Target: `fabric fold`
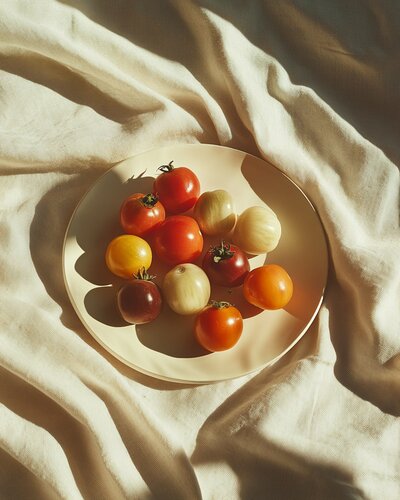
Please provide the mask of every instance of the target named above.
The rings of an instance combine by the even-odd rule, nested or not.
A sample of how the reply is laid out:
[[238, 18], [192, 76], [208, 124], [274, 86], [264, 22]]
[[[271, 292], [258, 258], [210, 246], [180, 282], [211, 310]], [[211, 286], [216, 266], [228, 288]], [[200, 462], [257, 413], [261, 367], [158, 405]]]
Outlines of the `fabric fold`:
[[[319, 4], [257, 1], [242, 5], [210, 0], [149, 2], [57, 0], [7, 0], [0, 4], [0, 408], [0, 497], [17, 498], [32, 490], [32, 498], [139, 499], [332, 498], [399, 499], [400, 314], [399, 146], [397, 128], [399, 121], [399, 9], [392, 2]], [[181, 143], [210, 143], [239, 149], [269, 161], [301, 187], [319, 214], [329, 246], [330, 268], [323, 306], [304, 338], [274, 365], [244, 377], [208, 385], [180, 385], [152, 379], [129, 368], [100, 346], [82, 325], [69, 300], [62, 274], [63, 241], [69, 220], [80, 199], [104, 172], [120, 161], [150, 149]], [[254, 185], [256, 195], [265, 187]]]

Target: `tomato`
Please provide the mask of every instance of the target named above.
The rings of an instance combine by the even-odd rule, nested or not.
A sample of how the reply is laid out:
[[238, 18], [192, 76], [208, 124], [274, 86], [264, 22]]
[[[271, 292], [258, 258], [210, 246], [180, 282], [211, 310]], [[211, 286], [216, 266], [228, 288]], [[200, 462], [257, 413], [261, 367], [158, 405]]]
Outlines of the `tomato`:
[[149, 235], [165, 218], [165, 209], [156, 196], [152, 194], [135, 193], [127, 198], [123, 203], [120, 209], [120, 223], [125, 233], [145, 237]]
[[281, 237], [281, 225], [277, 216], [269, 206], [266, 205], [262, 206], [255, 206], [247, 208], [238, 218], [234, 229], [233, 238], [234, 243], [238, 245], [244, 251], [249, 254], [257, 255], [270, 252], [275, 249], [279, 242]]
[[156, 230], [154, 240], [154, 250], [158, 257], [164, 262], [168, 264], [175, 265], [187, 262], [192, 262], [200, 256], [203, 248], [203, 238], [197, 222], [193, 218], [182, 215], [174, 215], [166, 218]]
[[220, 246], [211, 247], [204, 255], [202, 266], [212, 283], [217, 285], [229, 287], [235, 287], [241, 285], [250, 270], [250, 265], [247, 257], [241, 249], [234, 245], [222, 241]]
[[220, 189], [217, 190], [205, 192], [201, 194], [195, 205], [193, 214], [199, 225], [202, 232], [209, 235], [227, 234], [234, 228], [237, 217], [235, 212], [233, 198], [227, 191]]
[[227, 302], [214, 302], [200, 312], [196, 319], [195, 326], [195, 335], [200, 345], [211, 352], [228, 350], [238, 342], [243, 330], [243, 320], [239, 310]]
[[257, 307], [264, 309], [279, 309], [285, 307], [291, 299], [293, 292], [293, 285], [292, 280], [288, 274], [281, 266], [273, 264], [269, 264], [257, 268], [251, 271], [246, 278], [243, 287], [243, 292], [247, 301]]
[[158, 168], [162, 173], [155, 179], [153, 187], [153, 192], [158, 197], [168, 213], [173, 214], [177, 214], [182, 213], [190, 209], [195, 205], [200, 193], [200, 183], [193, 171], [186, 167], [174, 167], [171, 161], [168, 165], [164, 165]]
[[113, 239], [108, 245], [105, 256], [106, 264], [110, 271], [116, 275], [123, 278], [131, 278], [143, 267], [147, 269], [150, 267], [152, 260], [152, 252], [148, 243], [143, 239], [134, 235], [122, 235]]
[[134, 277], [134, 280], [122, 286], [118, 292], [117, 297], [117, 305], [123, 319], [127, 322], [133, 324], [142, 324], [147, 323], [157, 318], [161, 311], [162, 305], [162, 301], [160, 291], [158, 287], [152, 280], [154, 277], [148, 274], [143, 267]]
[[162, 288], [165, 299], [172, 310], [178, 314], [187, 315], [196, 313], [203, 309], [209, 301], [211, 289], [209, 279], [203, 270], [199, 267], [191, 263], [177, 265], [165, 275]]

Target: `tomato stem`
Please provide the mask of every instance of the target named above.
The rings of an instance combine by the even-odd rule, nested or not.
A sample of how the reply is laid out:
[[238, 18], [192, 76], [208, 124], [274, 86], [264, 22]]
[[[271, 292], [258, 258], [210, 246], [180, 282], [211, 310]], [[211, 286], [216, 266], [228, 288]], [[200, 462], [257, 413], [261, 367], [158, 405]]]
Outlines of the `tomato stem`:
[[133, 274], [133, 278], [136, 279], [146, 281], [153, 281], [155, 278], [155, 276], [148, 273], [148, 269], [147, 271], [145, 267], [143, 267], [139, 269], [138, 272]]
[[234, 255], [234, 251], [231, 251], [231, 247], [229, 243], [225, 243], [223, 239], [220, 246], [211, 247], [211, 252], [213, 257], [213, 261], [216, 263], [220, 262], [222, 260], [228, 259], [232, 257]]
[[160, 170], [165, 173], [167, 172], [171, 172], [174, 168], [173, 164], [172, 166], [173, 160], [171, 160], [168, 165], [164, 165], [160, 166], [157, 170]]
[[211, 306], [217, 309], [227, 308], [232, 306], [232, 304], [228, 302], [224, 301], [216, 301], [212, 300], [211, 302]]
[[159, 200], [159, 198], [154, 194], [151, 193], [147, 194], [140, 199], [141, 204], [147, 208], [151, 208], [155, 206]]

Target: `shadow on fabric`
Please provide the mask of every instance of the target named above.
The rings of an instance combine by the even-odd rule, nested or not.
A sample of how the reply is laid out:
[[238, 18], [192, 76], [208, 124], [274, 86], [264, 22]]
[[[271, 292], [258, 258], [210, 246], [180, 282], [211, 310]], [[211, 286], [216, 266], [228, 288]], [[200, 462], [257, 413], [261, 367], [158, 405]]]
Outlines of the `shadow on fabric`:
[[[284, 499], [288, 500], [302, 498], [319, 498], [329, 500], [361, 500], [366, 498], [361, 490], [355, 486], [356, 481], [351, 472], [335, 464], [331, 464], [328, 459], [318, 461], [303, 454], [288, 446], [283, 447], [274, 439], [258, 432], [257, 427], [262, 416], [257, 410], [254, 402], [262, 402], [269, 387], [273, 393], [274, 385], [287, 378], [296, 367], [298, 362], [317, 350], [318, 338], [318, 322], [315, 322], [302, 340], [283, 358], [271, 367], [265, 369], [245, 384], [219, 406], [213, 414], [209, 416], [199, 431], [195, 448], [191, 460], [195, 467], [204, 464], [212, 464], [225, 463], [232, 469], [239, 483], [240, 499], [261, 498], [268, 500]], [[246, 423], [246, 415], [253, 421]], [[307, 437], [299, 436], [300, 440]]]
[[294, 84], [307, 86], [312, 89], [343, 118], [368, 140], [378, 146], [400, 169], [400, 154], [398, 146], [398, 124], [400, 120], [400, 101], [398, 97], [398, 82], [400, 75], [400, 67], [398, 61], [399, 43], [399, 11], [394, 3], [386, 2], [382, 4], [375, 2], [360, 3], [343, 0], [333, 3], [310, 3], [303, 0], [261, 1], [238, 4], [233, 9], [230, 2], [215, 0], [199, 0], [198, 5], [211, 11], [232, 24], [253, 44], [276, 59], [285, 68]]
[[123, 123], [129, 120], [134, 113], [129, 107], [125, 106], [105, 93], [101, 91], [82, 76], [54, 60], [39, 54], [32, 53], [27, 56], [26, 54], [9, 56], [4, 55], [0, 55], [0, 66], [3, 70], [21, 77], [27, 80], [49, 88], [69, 101], [84, 106], [88, 106], [94, 110], [100, 115], [111, 120], [119, 123]]
[[[171, 8], [171, 3], [158, 0], [150, 3], [143, 0], [133, 4], [128, 0], [119, 0], [111, 4], [105, 0], [94, 3], [77, 0], [59, 0], [64, 4], [76, 8], [93, 21], [139, 46], [170, 60], [176, 60], [192, 72], [212, 95], [227, 99], [217, 82], [215, 69], [210, 73], [208, 66], [212, 64], [199, 53], [195, 33], [187, 28], [189, 23], [209, 30], [200, 8], [206, 9], [231, 23], [253, 44], [277, 60], [285, 68], [294, 84], [307, 86], [312, 89], [330, 106], [368, 140], [379, 147], [394, 163], [400, 166], [400, 154], [398, 148], [398, 124], [400, 120], [400, 103], [397, 90], [399, 76], [398, 52], [400, 48], [396, 23], [399, 18], [396, 6], [386, 2], [382, 7], [377, 3], [371, 2], [362, 4], [341, 0], [335, 4], [311, 5], [302, 0], [260, 1], [238, 4], [233, 9], [231, 2], [215, 0], [200, 0], [193, 4]], [[250, 134], [243, 130], [236, 133], [231, 147], [243, 148], [242, 141], [237, 137], [243, 133], [246, 137], [248, 152], [256, 152], [257, 148]], [[180, 33], [179, 37], [168, 37], [170, 26]], [[209, 32], [208, 43], [212, 45], [214, 36]], [[389, 18], [387, 12], [392, 10], [394, 15]], [[232, 122], [242, 122], [237, 116]], [[144, 15], [149, 22], [143, 22]]]
[[221, 431], [217, 437], [213, 432], [205, 438], [207, 432], [204, 428], [202, 437], [206, 442], [198, 441], [202, 451], [195, 452], [191, 460], [195, 465], [223, 461], [228, 464], [236, 475], [240, 483], [240, 499], [253, 499], [275, 500], [279, 499], [294, 500], [301, 498], [320, 498], [326, 500], [361, 500], [366, 498], [359, 489], [352, 485], [353, 481], [352, 475], [336, 466], [323, 464], [314, 460], [307, 459], [303, 456], [280, 446], [272, 441], [264, 438], [258, 433], [247, 430], [244, 436], [230, 437], [226, 436], [221, 447]]
[[365, 322], [361, 317], [368, 315], [363, 310], [366, 303], [355, 301], [351, 303], [340, 288], [332, 270], [330, 284], [330, 289], [325, 301], [326, 307], [330, 311], [329, 320], [329, 326], [331, 333], [331, 339], [337, 355], [337, 359], [334, 369], [337, 379], [351, 391], [363, 399], [375, 405], [382, 411], [397, 417], [400, 416], [400, 354], [393, 356], [384, 363], [380, 362], [378, 358], [378, 333], [374, 331], [373, 325]]
[[[209, 106], [211, 100], [216, 100], [232, 130], [231, 137], [223, 141], [223, 145], [244, 150], [253, 154], [258, 154], [257, 144], [238, 113], [235, 101], [236, 97], [231, 95], [223, 71], [216, 71], [215, 68], [222, 68], [223, 61], [213, 47], [217, 43], [200, 9], [191, 2], [176, 3], [163, 0], [141, 0], [134, 2], [127, 0], [117, 0], [112, 3], [102, 0], [93, 3], [82, 0], [58, 0], [63, 4], [77, 9], [95, 23], [150, 53], [180, 64], [199, 82], [198, 89], [205, 89]], [[217, 144], [221, 142], [220, 138], [216, 138], [215, 124], [208, 111], [204, 109], [204, 95], [199, 101], [199, 96], [190, 89], [187, 96], [173, 90], [174, 80], [168, 88], [153, 78], [148, 85], [154, 90], [168, 93], [172, 92], [171, 100], [189, 113], [195, 116], [205, 134], [200, 142]], [[171, 36], [171, 29], [179, 35]], [[206, 50], [199, 50], [199, 46], [204, 46]], [[156, 60], [152, 63], [157, 64]]]
[[[88, 429], [50, 398], [20, 378], [0, 367], [0, 377], [2, 381], [0, 385], [0, 401], [16, 414], [49, 432], [61, 446], [66, 456], [75, 480], [80, 491], [85, 498], [91, 497], [102, 498], [120, 498], [120, 489], [107, 469], [101, 456], [97, 442]], [[45, 495], [46, 483], [40, 481], [30, 472], [26, 481], [22, 480], [23, 474], [18, 479], [14, 477], [9, 491], [13, 491], [13, 498], [54, 498], [54, 491], [50, 490]], [[25, 488], [27, 484], [32, 485], [32, 491], [19, 497], [16, 489], [20, 485]], [[0, 459], [2, 466], [0, 470], [0, 479], [7, 462]], [[39, 488], [43, 492], [39, 495], [35, 493]], [[0, 492], [4, 493], [8, 490], [2, 487]], [[19, 463], [18, 468], [24, 468]], [[11, 470], [15, 470], [15, 463]]]
[[0, 448], [0, 490], [3, 498], [11, 498], [18, 499], [35, 498], [43, 500], [54, 500], [56, 497], [54, 491], [50, 486], [30, 472], [27, 468], [5, 451]]

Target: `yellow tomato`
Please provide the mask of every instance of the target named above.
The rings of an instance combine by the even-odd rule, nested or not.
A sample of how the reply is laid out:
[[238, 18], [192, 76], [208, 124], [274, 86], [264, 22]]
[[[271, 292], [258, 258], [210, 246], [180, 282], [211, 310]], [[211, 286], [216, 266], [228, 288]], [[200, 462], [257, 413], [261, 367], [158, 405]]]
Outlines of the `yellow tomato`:
[[109, 244], [107, 248], [105, 257], [107, 266], [111, 272], [120, 277], [125, 278], [131, 278], [135, 274], [143, 267], [147, 270], [150, 266], [152, 262], [152, 252], [148, 243], [143, 239], [137, 236], [131, 235], [122, 235], [113, 239]]

